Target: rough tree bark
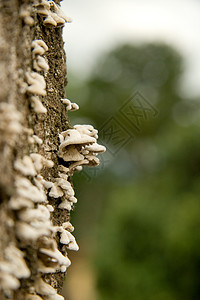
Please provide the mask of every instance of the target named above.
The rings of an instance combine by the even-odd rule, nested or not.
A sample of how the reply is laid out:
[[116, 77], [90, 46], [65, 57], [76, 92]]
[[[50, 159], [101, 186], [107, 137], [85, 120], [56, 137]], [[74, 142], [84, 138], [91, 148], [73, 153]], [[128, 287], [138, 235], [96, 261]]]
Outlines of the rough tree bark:
[[[59, 133], [69, 128], [69, 124], [64, 104], [59, 100], [65, 96], [66, 76], [66, 65], [65, 54], [63, 48], [62, 27], [53, 26], [49, 27], [43, 25], [43, 17], [36, 12], [33, 6], [33, 1], [27, 0], [22, 1], [18, 0], [1, 0], [0, 5], [0, 48], [1, 52], [0, 61], [0, 76], [1, 80], [0, 91], [0, 101], [4, 103], [9, 103], [21, 113], [19, 120], [24, 128], [19, 134], [14, 142], [9, 143], [9, 133], [4, 140], [4, 135], [1, 131], [0, 142], [1, 149], [0, 156], [0, 190], [1, 194], [0, 219], [1, 232], [0, 243], [0, 259], [4, 261], [4, 254], [10, 243], [23, 250], [23, 246], [20, 242], [16, 237], [14, 229], [16, 217], [14, 211], [8, 208], [8, 201], [16, 191], [14, 185], [16, 172], [13, 168], [13, 164], [16, 158], [20, 158], [32, 152], [40, 153], [46, 158], [54, 161], [54, 168], [49, 169], [44, 168], [41, 173], [46, 180], [52, 181], [57, 175], [58, 158], [56, 154], [59, 145], [58, 134]], [[49, 65], [49, 71], [45, 73], [47, 95], [40, 97], [42, 102], [47, 110], [47, 114], [37, 114], [33, 109], [30, 95], [22, 85], [27, 81], [25, 73], [33, 70], [33, 56], [31, 46], [32, 41], [37, 39], [43, 40], [49, 48], [45, 55]], [[26, 290], [34, 279], [35, 267], [37, 256], [37, 248], [30, 247], [24, 250], [24, 254], [31, 270], [32, 275], [26, 282], [21, 284], [21, 288], [16, 290], [13, 296], [8, 291], [6, 295], [14, 298], [12, 299], [24, 299], [24, 290]], [[52, 275], [45, 275], [46, 282], [48, 282], [60, 292], [63, 283], [64, 273], [60, 273]], [[59, 225], [69, 220], [68, 212], [64, 211], [56, 211], [52, 215], [52, 223]], [[33, 27], [31, 18], [29, 25], [19, 13], [23, 10], [30, 10], [30, 14], [34, 21]], [[43, 140], [43, 144], [32, 143], [30, 139], [32, 133], [30, 129], [32, 129], [34, 134]], [[49, 201], [51, 205], [55, 206], [56, 199], [51, 198]], [[5, 295], [1, 293], [0, 299], [4, 299]], [[1, 114], [6, 114], [2, 108]]]
[[66, 110], [76, 110], [78, 106], [67, 100], [61, 101], [65, 96], [66, 76], [66, 60], [63, 48], [62, 29], [64, 23], [70, 21], [69, 17], [65, 17], [60, 9], [60, 1], [36, 0], [0, 0], [0, 226], [1, 230], [0, 241], [0, 299], [53, 300], [65, 299], [59, 295], [61, 291], [65, 272], [70, 263], [67, 257], [67, 250], [79, 250], [72, 233], [73, 227], [69, 222], [71, 209], [75, 200], [71, 178], [75, 170], [80, 170], [83, 165], [96, 166], [99, 162], [96, 156], [99, 152], [104, 152], [105, 148], [96, 144], [97, 132], [92, 126], [84, 125], [68, 130], [72, 128], [69, 123]]

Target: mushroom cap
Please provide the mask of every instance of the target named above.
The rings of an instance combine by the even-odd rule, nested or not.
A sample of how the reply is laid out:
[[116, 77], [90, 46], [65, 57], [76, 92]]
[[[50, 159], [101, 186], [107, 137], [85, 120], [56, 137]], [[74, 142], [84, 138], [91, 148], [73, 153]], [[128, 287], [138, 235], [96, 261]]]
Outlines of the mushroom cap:
[[62, 152], [64, 148], [70, 145], [74, 145], [72, 144], [78, 145], [94, 143], [96, 142], [96, 139], [93, 137], [89, 136], [85, 134], [81, 134], [81, 133], [74, 129], [69, 129], [66, 131], [61, 133], [64, 138], [64, 140], [61, 144], [59, 148], [59, 152]]
[[59, 152], [60, 156], [67, 162], [74, 161], [80, 161], [84, 159], [84, 157], [78, 150], [75, 146], [76, 145], [70, 145], [67, 147], [67, 151], [63, 153], [64, 152]]
[[68, 221], [69, 222], [64, 222], [62, 225], [62, 227], [70, 232], [73, 232], [74, 230], [74, 228], [70, 222]]
[[8, 207], [14, 210], [19, 210], [23, 208], [32, 208], [34, 207], [34, 203], [29, 199], [17, 196], [13, 196], [10, 200], [8, 205], [10, 206]]
[[36, 292], [40, 295], [55, 295], [57, 292], [53, 287], [42, 280], [42, 278], [38, 278], [35, 282], [35, 288]]
[[34, 55], [43, 55], [47, 50], [48, 52], [48, 47], [44, 41], [42, 40], [33, 40], [31, 45], [32, 46], [30, 47], [34, 49], [32, 51]]
[[98, 166], [100, 163], [100, 161], [96, 156], [92, 155], [88, 155], [87, 157], [86, 155], [86, 160], [87, 158], [88, 162], [87, 166]]
[[64, 194], [63, 190], [59, 187], [57, 183], [53, 183], [53, 184], [49, 193], [49, 196], [54, 198], [58, 198], [63, 196]]
[[58, 249], [53, 250], [44, 248], [40, 248], [39, 252], [40, 252], [50, 257], [51, 258], [53, 258], [57, 260], [60, 265], [64, 265], [68, 267], [71, 265], [71, 262], [68, 257], [63, 255]]
[[81, 133], [81, 134], [85, 134], [95, 138], [96, 140], [98, 137], [98, 130], [97, 130], [91, 125], [82, 125], [78, 124], [74, 126], [74, 130], [75, 129]]
[[50, 24], [49, 25], [57, 26], [57, 23], [51, 15], [50, 14], [45, 18], [44, 23], [46, 25]]
[[72, 209], [72, 206], [74, 204], [66, 199], [64, 200], [59, 204], [58, 208], [61, 209], [65, 209], [69, 211], [73, 210]]
[[106, 151], [106, 150], [105, 146], [97, 144], [98, 143], [93, 143], [95, 144], [85, 146], [85, 147], [84, 149], [94, 153], [102, 153]]
[[37, 13], [44, 16], [48, 16], [49, 14], [49, 10], [44, 7], [45, 6], [40, 5], [40, 7], [38, 4], [37, 9]]
[[19, 288], [20, 287], [20, 283], [18, 279], [14, 276], [6, 272], [0, 272], [0, 274], [1, 288], [3, 288], [5, 290], [15, 290]]
[[52, 12], [51, 13], [52, 18], [56, 21], [57, 25], [64, 25], [65, 24], [65, 20], [61, 17], [57, 15], [59, 14]]
[[72, 173], [73, 175], [73, 173], [76, 169], [78, 167], [85, 165], [87, 166], [89, 163], [90, 162], [86, 159], [84, 159], [84, 160], [72, 163], [69, 167], [69, 173], [70, 177]]

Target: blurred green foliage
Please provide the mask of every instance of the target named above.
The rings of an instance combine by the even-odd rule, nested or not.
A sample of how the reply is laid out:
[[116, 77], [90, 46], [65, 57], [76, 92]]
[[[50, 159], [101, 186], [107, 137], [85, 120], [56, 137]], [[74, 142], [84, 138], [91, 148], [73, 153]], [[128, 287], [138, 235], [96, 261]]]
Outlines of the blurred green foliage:
[[[70, 84], [67, 90], [67, 96], [76, 99], [81, 106], [81, 111], [71, 114], [72, 123], [90, 123], [100, 129], [100, 140], [108, 146], [107, 154], [102, 155], [103, 166], [95, 171], [86, 171], [76, 175], [74, 184], [77, 185], [79, 202], [74, 217], [74, 221], [80, 238], [96, 246], [92, 248], [97, 275], [97, 286], [100, 300], [122, 300], [126, 299], [143, 300], [200, 300], [200, 144], [199, 99], [185, 99], [179, 95], [178, 88], [183, 70], [183, 61], [179, 54], [169, 46], [161, 44], [148, 44], [139, 46], [129, 45], [123, 45], [102, 57], [98, 62], [89, 79], [84, 82]], [[139, 131], [134, 128], [133, 123], [136, 119], [131, 123], [121, 115], [120, 109], [136, 90], [143, 95], [151, 108], [156, 110], [156, 115], [151, 114], [145, 119], [144, 115], [139, 120]], [[113, 116], [132, 136], [129, 141], [114, 154], [111, 150], [118, 147], [111, 138], [108, 143], [104, 139], [103, 131], [105, 122]], [[138, 107], [134, 109], [139, 113]]]

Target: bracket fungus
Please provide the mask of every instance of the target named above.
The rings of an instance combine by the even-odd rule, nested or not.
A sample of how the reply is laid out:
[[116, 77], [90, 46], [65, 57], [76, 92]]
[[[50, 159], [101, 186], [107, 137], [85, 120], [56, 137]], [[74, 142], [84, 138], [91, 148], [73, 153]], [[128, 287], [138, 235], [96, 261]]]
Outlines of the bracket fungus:
[[36, 203], [48, 202], [46, 196], [44, 192], [40, 190], [34, 185], [28, 179], [24, 177], [17, 177], [15, 182], [16, 190], [16, 195], [19, 197], [21, 197], [32, 201]]
[[12, 104], [1, 102], [0, 105], [0, 134], [3, 141], [10, 145], [11, 145], [15, 142], [17, 137], [21, 133], [23, 128], [21, 124], [22, 116], [20, 112], [16, 110], [15, 106]]
[[66, 110], [69, 111], [75, 111], [79, 109], [79, 108], [78, 104], [74, 103], [73, 103], [68, 99], [61, 99], [62, 103], [66, 105]]
[[46, 94], [46, 83], [43, 76], [39, 74], [36, 72], [26, 72], [26, 77], [28, 84], [27, 91], [30, 93], [38, 95], [45, 96]]
[[15, 290], [20, 287], [20, 283], [19, 279], [24, 278], [28, 278], [30, 275], [30, 271], [27, 266], [24, 259], [24, 255], [22, 251], [19, 250], [19, 249], [12, 245], [11, 245], [5, 249], [5, 259], [4, 261], [0, 261], [0, 288], [4, 290], [6, 293], [10, 290]]
[[47, 72], [49, 70], [49, 66], [45, 59], [46, 58], [41, 57], [43, 56], [37, 55], [38, 56], [34, 59], [33, 64], [33, 68], [37, 71], [43, 71]]
[[74, 171], [85, 165], [88, 166], [95, 166], [99, 165], [100, 161], [96, 156], [100, 153], [107, 151], [105, 147], [97, 143], [98, 132], [93, 126], [89, 125], [75, 125], [73, 129], [69, 129], [63, 132], [59, 135], [61, 144], [59, 148], [58, 156], [62, 158], [65, 162], [70, 162], [68, 174], [72, 175]]
[[[81, 155], [80, 150], [81, 150], [83, 145], [91, 144], [96, 142], [96, 139], [92, 137], [85, 134], [82, 134], [75, 129], [68, 129], [68, 130], [61, 133], [60, 135], [61, 145], [60, 144], [58, 155], [66, 161], [80, 161], [84, 159], [85, 158]], [[78, 152], [78, 148], [80, 149]]]
[[70, 17], [65, 16], [65, 15], [58, 4], [57, 4], [53, 1], [48, 1], [44, 0], [42, 1], [37, 1], [34, 5], [37, 11], [37, 13], [43, 17], [44, 17], [44, 22], [43, 20], [44, 25], [53, 26], [64, 26], [65, 22], [67, 22], [68, 23], [72, 21]]
[[57, 292], [53, 287], [45, 282], [44, 282], [42, 278], [38, 278], [35, 283], [35, 289], [38, 294], [43, 296], [44, 295], [48, 296], [49, 295], [55, 295]]
[[32, 53], [36, 56], [37, 55], [41, 55], [45, 54], [46, 51], [48, 51], [48, 47], [44, 41], [42, 40], [34, 40], [31, 45], [33, 50], [32, 49]]
[[31, 27], [34, 25], [34, 20], [31, 16], [31, 13], [32, 7], [28, 5], [25, 4], [21, 6], [19, 14], [20, 16], [23, 20], [25, 24]]
[[16, 160], [14, 163], [14, 168], [22, 173], [23, 175], [28, 176], [34, 176], [36, 175], [36, 171], [33, 163], [30, 157], [30, 156], [25, 155], [27, 156], [25, 156], [21, 159]]

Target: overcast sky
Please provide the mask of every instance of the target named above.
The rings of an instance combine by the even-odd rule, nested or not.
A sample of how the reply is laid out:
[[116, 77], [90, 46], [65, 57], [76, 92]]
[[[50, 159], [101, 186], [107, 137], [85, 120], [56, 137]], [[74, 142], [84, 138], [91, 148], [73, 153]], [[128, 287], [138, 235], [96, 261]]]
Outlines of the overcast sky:
[[180, 50], [186, 59], [186, 68], [187, 72], [183, 84], [184, 94], [189, 93], [195, 95], [200, 94], [200, 0], [103, 0], [99, 1], [91, 0], [63, 0], [62, 7], [66, 15], [72, 17], [73, 21], [71, 24], [66, 24], [64, 30], [65, 49], [67, 54], [67, 62], [69, 70], [83, 76], [88, 73], [101, 53], [105, 52], [112, 48], [119, 43], [130, 41], [134, 43], [159, 40], [164, 41], [173, 45]]

